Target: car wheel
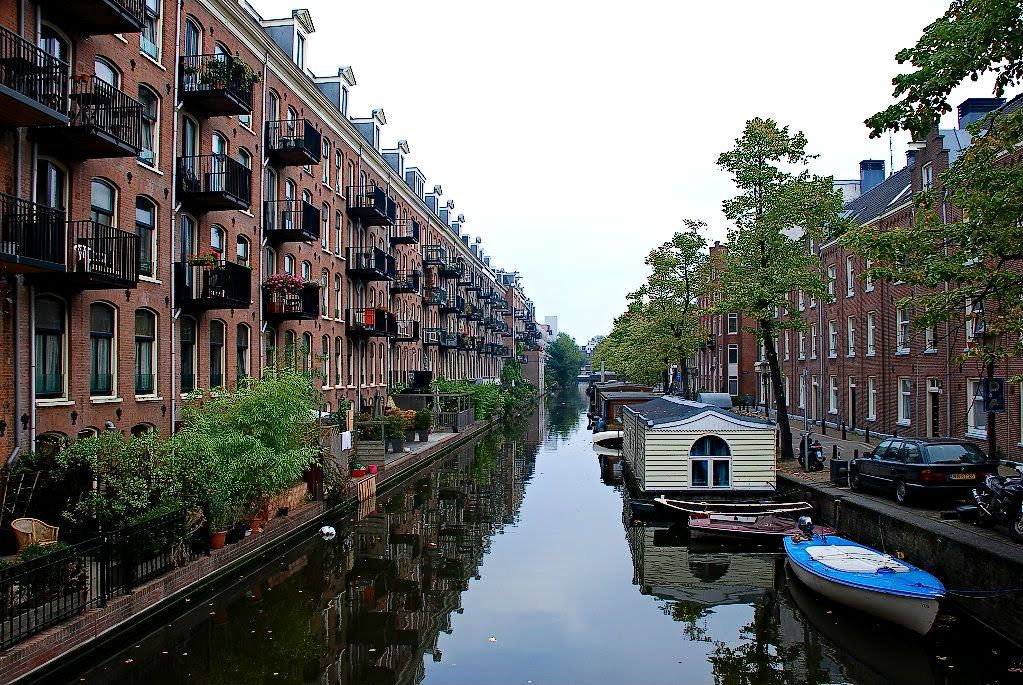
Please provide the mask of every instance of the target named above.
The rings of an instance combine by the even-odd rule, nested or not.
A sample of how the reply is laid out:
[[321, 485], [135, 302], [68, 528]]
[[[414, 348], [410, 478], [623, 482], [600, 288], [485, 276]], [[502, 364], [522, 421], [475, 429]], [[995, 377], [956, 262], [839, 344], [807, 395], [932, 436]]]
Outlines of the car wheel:
[[1009, 525], [1009, 531], [1012, 539], [1018, 543], [1023, 543], [1023, 512], [1015, 518], [1015, 520]]
[[904, 505], [909, 504], [911, 497], [908, 489], [904, 481], [900, 480], [896, 480], [894, 488], [894, 495], [897, 502]]
[[854, 471], [855, 472], [850, 473], [849, 478], [850, 489], [855, 492], [862, 492], [862, 484], [859, 473]]

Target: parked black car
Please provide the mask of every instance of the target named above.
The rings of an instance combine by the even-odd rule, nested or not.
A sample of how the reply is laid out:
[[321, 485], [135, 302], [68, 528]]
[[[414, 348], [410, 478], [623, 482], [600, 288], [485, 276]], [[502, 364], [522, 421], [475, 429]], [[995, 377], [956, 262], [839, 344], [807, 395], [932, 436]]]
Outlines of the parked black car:
[[971, 490], [981, 484], [987, 474], [997, 472], [997, 461], [989, 460], [983, 451], [974, 444], [966, 441], [932, 439], [893, 438], [884, 440], [871, 452], [853, 460], [849, 468], [850, 486], [854, 491], [870, 488], [892, 493], [897, 502], [904, 504], [923, 493], [950, 498], [962, 498], [970, 495]]

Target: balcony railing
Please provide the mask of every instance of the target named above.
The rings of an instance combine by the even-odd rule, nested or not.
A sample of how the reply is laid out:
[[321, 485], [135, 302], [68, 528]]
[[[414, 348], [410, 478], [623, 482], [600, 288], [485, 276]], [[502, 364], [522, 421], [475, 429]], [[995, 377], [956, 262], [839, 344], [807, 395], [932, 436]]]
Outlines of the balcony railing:
[[492, 305], [496, 311], [503, 312], [507, 312], [509, 308], [507, 301], [505, 298], [499, 295], [495, 295], [491, 301]]
[[88, 79], [72, 81], [70, 100], [70, 120], [67, 126], [50, 126], [37, 129], [33, 132], [33, 138], [47, 153], [70, 159], [94, 159], [138, 156], [142, 145], [142, 130], [143, 104], [112, 85], [92, 75]]
[[350, 215], [360, 220], [364, 226], [381, 225], [393, 225], [396, 219], [396, 205], [393, 199], [388, 196], [384, 189], [376, 186], [369, 185], [365, 186], [349, 186], [347, 190], [348, 204], [347, 208]]
[[397, 272], [391, 286], [391, 294], [410, 293], [419, 293], [421, 280], [421, 275], [419, 271], [404, 271]]
[[89, 220], [69, 222], [68, 227], [68, 249], [67, 264], [71, 283], [82, 289], [110, 289], [135, 288], [138, 280], [138, 259], [137, 238], [135, 234]]
[[321, 159], [322, 139], [320, 132], [306, 119], [268, 121], [266, 125], [266, 152], [271, 162], [280, 166], [301, 166], [318, 164]]
[[425, 328], [423, 331], [423, 346], [437, 346], [440, 344], [440, 340], [443, 330], [439, 328]]
[[383, 281], [393, 279], [396, 272], [395, 259], [378, 248], [366, 248], [350, 247], [347, 252], [347, 270], [350, 275], [368, 281]]
[[447, 264], [447, 251], [445, 247], [441, 245], [427, 245], [423, 247], [423, 265], [434, 265], [439, 267]]
[[398, 219], [392, 227], [390, 233], [390, 240], [391, 244], [418, 244], [420, 236], [420, 225], [418, 221], [414, 219]]
[[251, 306], [251, 293], [252, 271], [249, 267], [229, 261], [222, 261], [207, 265], [198, 265], [179, 262], [175, 264], [175, 275], [176, 289], [175, 306], [193, 310], [234, 309], [245, 309]]
[[0, 193], [0, 259], [9, 273], [24, 273], [36, 271], [66, 271], [66, 221], [64, 212], [50, 208]]
[[264, 228], [268, 239], [273, 241], [290, 242], [314, 242], [320, 240], [320, 210], [305, 200], [291, 199], [289, 200], [264, 200]]
[[464, 312], [465, 305], [464, 300], [462, 297], [449, 292], [445, 301], [440, 304], [440, 312], [443, 314], [453, 313], [461, 316]]
[[178, 185], [179, 199], [198, 209], [209, 211], [235, 209], [248, 209], [251, 204], [251, 170], [241, 163], [223, 154], [182, 157], [178, 158]]
[[460, 259], [463, 265], [462, 273], [458, 278], [458, 284], [460, 287], [467, 288], [472, 284], [475, 279], [475, 270], [473, 266]]
[[414, 320], [396, 320], [395, 342], [414, 342], [419, 340], [419, 322]]
[[226, 54], [207, 54], [205, 55], [185, 55], [180, 58], [180, 86], [181, 98], [191, 109], [201, 111], [211, 115], [240, 115], [251, 114], [253, 107], [253, 86], [255, 82], [251, 71], [243, 61], [236, 57]]
[[395, 335], [397, 326], [394, 314], [386, 310], [378, 308], [357, 308], [346, 310], [346, 321], [348, 334], [353, 336], [357, 335], [385, 337]]
[[424, 292], [424, 301], [427, 306], [440, 306], [447, 301], [448, 297], [446, 290], [440, 287], [427, 287]]
[[465, 264], [463, 260], [458, 259], [447, 262], [438, 266], [438, 272], [441, 277], [451, 278], [460, 280], [463, 279], [465, 271]]
[[272, 290], [264, 286], [263, 290], [264, 300], [264, 314], [269, 318], [284, 320], [309, 320], [316, 319], [319, 315], [320, 287], [319, 283], [309, 282], [304, 285], [300, 292], [292, 293], [279, 290]]
[[444, 331], [442, 330], [439, 337], [439, 346], [443, 349], [456, 349], [459, 344], [459, 334], [455, 332]]
[[145, 7], [145, 0], [42, 0], [41, 4], [45, 5], [45, 16], [57, 22], [72, 27], [79, 35], [91, 35], [129, 33], [140, 33], [144, 27]]
[[47, 53], [8, 29], [0, 27], [0, 126], [24, 126], [65, 124], [68, 120], [68, 90], [69, 68], [67, 63]]

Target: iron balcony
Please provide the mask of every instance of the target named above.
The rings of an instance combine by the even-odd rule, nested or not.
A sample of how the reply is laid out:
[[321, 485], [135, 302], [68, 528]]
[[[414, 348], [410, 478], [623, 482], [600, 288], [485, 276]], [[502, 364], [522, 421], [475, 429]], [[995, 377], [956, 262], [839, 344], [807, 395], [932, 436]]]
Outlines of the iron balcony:
[[320, 210], [306, 200], [290, 199], [284, 200], [264, 200], [264, 216], [263, 220], [264, 230], [268, 240], [280, 242], [314, 242], [320, 239]]
[[439, 338], [439, 345], [441, 349], [456, 349], [459, 344], [458, 334], [454, 332], [445, 331], [441, 330]]
[[306, 119], [281, 120], [267, 121], [265, 127], [266, 151], [270, 162], [278, 166], [302, 166], [318, 164], [321, 160], [322, 146], [322, 137], [319, 131]]
[[210, 264], [191, 264], [184, 262], [175, 263], [175, 306], [187, 310], [200, 311], [222, 309], [248, 309], [251, 304], [251, 289], [252, 271], [248, 266], [225, 260]]
[[0, 259], [8, 273], [28, 273], [40, 271], [61, 272], [66, 271], [66, 217], [65, 212], [0, 193]]
[[440, 314], [449, 314], [453, 313], [460, 316], [463, 314], [465, 305], [464, 300], [461, 296], [454, 295], [449, 293], [444, 301], [440, 303]]
[[425, 291], [424, 296], [425, 304], [428, 306], [440, 306], [448, 300], [446, 289], [439, 287], [428, 286]]
[[441, 277], [460, 279], [464, 276], [465, 268], [465, 263], [461, 258], [455, 259], [457, 260], [447, 262], [438, 266], [438, 272]]
[[420, 225], [418, 221], [410, 218], [397, 220], [392, 227], [390, 233], [390, 244], [418, 244], [420, 237]]
[[375, 247], [364, 248], [350, 247], [347, 251], [347, 273], [355, 278], [367, 281], [388, 281], [394, 278], [396, 271], [396, 265], [394, 257]]
[[97, 77], [92, 76], [82, 80], [75, 80], [71, 84], [69, 121], [67, 125], [42, 127], [33, 130], [32, 137], [46, 153], [69, 159], [96, 159], [139, 156], [142, 144], [143, 105], [122, 91]]
[[290, 293], [263, 287], [264, 307], [264, 313], [267, 318], [273, 318], [279, 320], [315, 320], [319, 315], [320, 286], [317, 282], [306, 282], [298, 293]]
[[421, 275], [419, 271], [407, 271], [397, 272], [394, 279], [391, 284], [391, 294], [412, 293], [417, 295], [420, 291]]
[[441, 335], [444, 332], [439, 328], [425, 328], [423, 331], [423, 346], [439, 346]]
[[244, 210], [251, 206], [251, 170], [241, 163], [223, 154], [178, 157], [178, 188], [179, 200], [197, 210], [211, 211], [237, 209]]
[[73, 28], [75, 32], [81, 35], [90, 35], [130, 33], [138, 33], [143, 30], [145, 14], [145, 0], [42, 0], [45, 10], [44, 16], [57, 22]]
[[7, 127], [50, 125], [59, 125], [68, 123], [68, 83], [70, 70], [67, 63], [47, 53], [8, 29], [0, 27], [0, 126]]
[[72, 284], [79, 289], [127, 289], [136, 287], [138, 279], [138, 251], [136, 234], [90, 220], [73, 221], [68, 224], [68, 273]]
[[423, 247], [423, 264], [441, 267], [447, 265], [447, 252], [445, 247], [441, 245], [427, 245]]
[[393, 225], [396, 219], [396, 204], [381, 187], [370, 185], [365, 186], [351, 186], [347, 188], [348, 198], [347, 211], [353, 217], [359, 219], [363, 226], [388, 226]]
[[251, 114], [253, 107], [253, 90], [254, 80], [249, 76], [250, 70], [240, 58], [225, 54], [207, 54], [205, 55], [185, 55], [180, 58], [180, 97], [189, 109], [209, 115], [217, 115], [226, 116]]
[[349, 336], [385, 337], [394, 336], [397, 327], [394, 314], [386, 310], [378, 308], [357, 308], [346, 310], [346, 326]]
[[414, 342], [419, 340], [419, 322], [414, 320], [397, 320], [394, 339], [395, 342]]

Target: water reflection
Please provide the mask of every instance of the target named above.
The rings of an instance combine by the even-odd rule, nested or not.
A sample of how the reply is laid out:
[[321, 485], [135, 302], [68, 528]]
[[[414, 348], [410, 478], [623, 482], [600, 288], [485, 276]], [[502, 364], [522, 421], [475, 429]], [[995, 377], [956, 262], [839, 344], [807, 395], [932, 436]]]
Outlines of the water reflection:
[[688, 542], [678, 529], [634, 523], [621, 484], [605, 485], [585, 427], [581, 397], [567, 396], [456, 452], [379, 501], [364, 502], [350, 518], [335, 523], [339, 536], [329, 544], [313, 538], [212, 596], [179, 603], [179, 614], [88, 671], [64, 678], [67, 683], [191, 683], [215, 685], [269, 683], [320, 683], [324, 685], [416, 685], [420, 683], [718, 683], [725, 685], [800, 683], [997, 683], [1016, 662], [1003, 651], [994, 654], [985, 634], [952, 627], [930, 642], [918, 641], [819, 599], [787, 577], [782, 556], [767, 550]]

